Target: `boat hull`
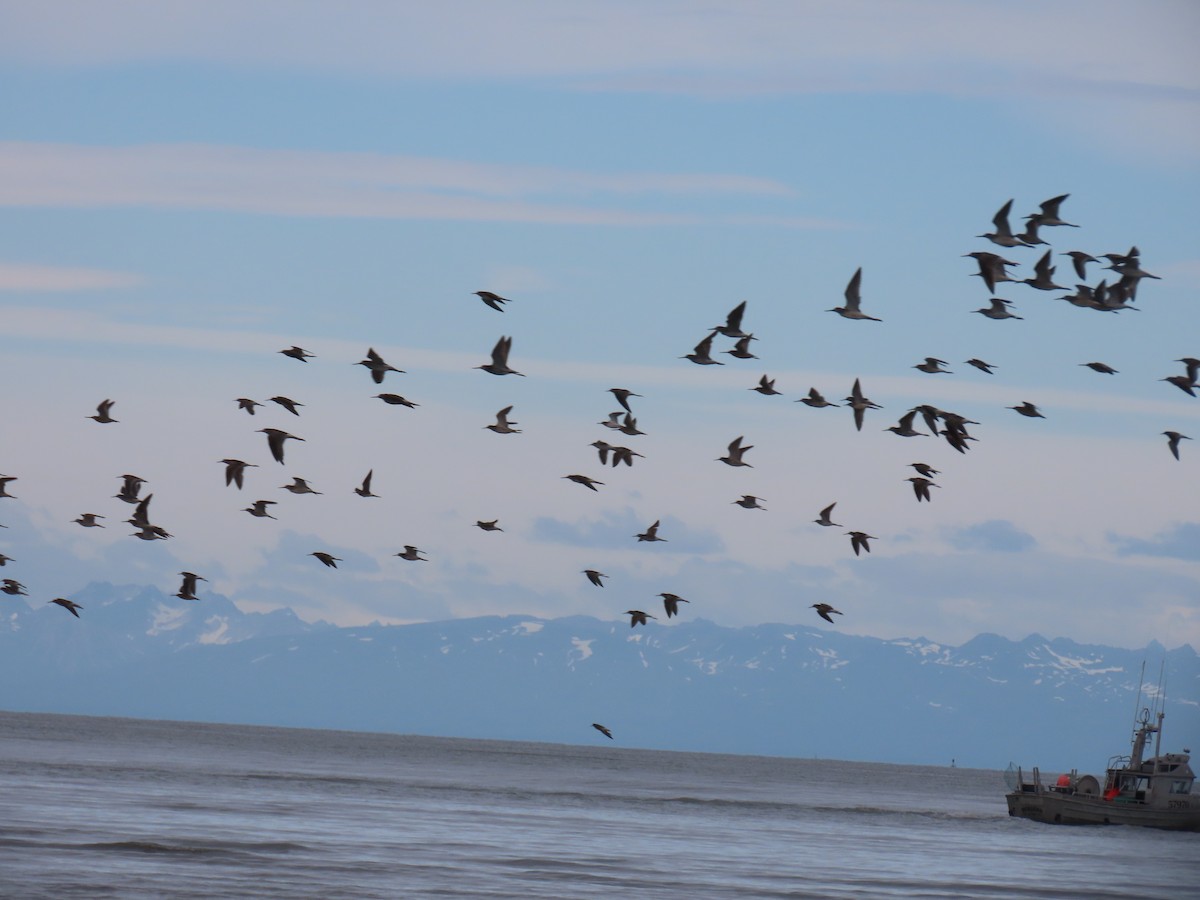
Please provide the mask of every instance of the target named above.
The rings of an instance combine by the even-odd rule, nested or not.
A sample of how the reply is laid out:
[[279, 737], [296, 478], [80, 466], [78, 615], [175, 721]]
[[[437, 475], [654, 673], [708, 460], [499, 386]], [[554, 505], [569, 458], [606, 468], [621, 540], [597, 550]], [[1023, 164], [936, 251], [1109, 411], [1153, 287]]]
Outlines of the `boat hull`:
[[1200, 802], [1187, 799], [1176, 801], [1187, 805], [1172, 809], [1158, 809], [1117, 801], [1107, 801], [1100, 797], [1063, 794], [1043, 790], [1038, 792], [1015, 791], [1006, 795], [1009, 815], [1052, 824], [1081, 825], [1128, 825], [1180, 831], [1200, 831]]

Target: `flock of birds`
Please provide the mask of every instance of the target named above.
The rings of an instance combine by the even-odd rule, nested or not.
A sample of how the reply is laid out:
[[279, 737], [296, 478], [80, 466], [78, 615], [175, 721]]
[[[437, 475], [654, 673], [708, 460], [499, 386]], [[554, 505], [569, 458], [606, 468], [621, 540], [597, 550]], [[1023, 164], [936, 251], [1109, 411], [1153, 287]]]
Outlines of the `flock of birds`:
[[[1159, 278], [1142, 268], [1137, 246], [1124, 253], [1113, 252], [1095, 255], [1076, 250], [1065, 252], [1081, 282], [1062, 298], [1074, 306], [1109, 313], [1133, 309], [1142, 280]], [[1019, 319], [1012, 301], [995, 295], [999, 284], [1021, 284], [1040, 291], [1069, 291], [1054, 281], [1053, 251], [1048, 248], [1033, 266], [1033, 277], [1017, 279], [1008, 270], [1019, 264], [993, 251], [974, 251], [963, 255], [975, 261], [978, 276], [991, 294], [989, 305], [974, 311], [992, 320]], [[978, 423], [958, 413], [923, 403], [908, 410], [887, 431], [901, 437], [940, 436], [958, 453], [966, 454], [975, 438], [968, 429]], [[1076, 226], [1060, 218], [1065, 194], [1040, 203], [1039, 211], [1025, 217], [1025, 229], [1015, 234], [1009, 223], [1012, 201], [1005, 202], [992, 219], [994, 230], [978, 236], [1005, 250], [1046, 245], [1041, 229]], [[742, 301], [682, 358], [702, 367], [726, 364], [714, 355], [714, 342], [721, 337], [734, 343], [722, 353], [739, 360], [757, 360], [751, 348], [756, 336], [743, 328], [748, 303]], [[134, 527], [130, 535], [144, 541], [167, 540], [173, 536], [150, 518], [151, 493], [142, 493], [148, 481], [136, 475], [123, 474], [115, 498], [133, 508], [124, 522]], [[882, 408], [867, 397], [859, 378], [841, 403], [832, 402], [813, 386], [798, 402], [815, 409], [844, 406], [850, 408], [856, 430], [861, 431], [868, 411]], [[618, 409], [599, 422], [612, 439], [642, 436], [630, 401], [642, 396], [627, 388], [611, 388]], [[827, 310], [851, 321], [882, 322], [863, 310], [863, 270], [859, 267], [846, 285], [843, 305]], [[597, 438], [592, 444], [603, 467], [630, 467], [645, 456], [631, 447]], [[502, 335], [491, 350], [490, 361], [475, 367], [494, 376], [524, 375], [511, 366], [512, 337]], [[1193, 398], [1200, 387], [1200, 358], [1180, 358], [1185, 371], [1161, 378]], [[938, 470], [924, 462], [913, 462], [910, 482], [917, 502], [930, 502]], [[277, 464], [284, 465], [288, 442], [306, 440], [281, 428], [268, 426], [256, 430], [265, 436], [268, 453]], [[304, 404], [279, 394], [262, 402], [244, 397], [236, 399], [237, 408], [252, 417], [269, 403], [299, 418]], [[389, 374], [405, 374], [370, 347], [357, 365], [365, 367], [374, 386], [381, 387]], [[225, 486], [243, 490], [247, 472], [258, 464], [230, 457], [222, 459]], [[738, 435], [716, 461], [735, 468], [753, 466], [746, 456], [755, 448]], [[499, 435], [521, 434], [511, 404], [499, 410], [485, 428]], [[195, 602], [201, 575], [183, 570], [176, 598]], [[870, 552], [874, 536], [863, 530], [846, 530], [854, 556]], [[951, 374], [948, 361], [928, 356], [912, 367], [929, 375]], [[691, 601], [665, 590], [659, 593], [666, 618], [680, 615], [680, 605]], [[102, 425], [116, 424], [113, 399], [104, 399], [89, 418]], [[254, 517], [273, 519], [274, 499], [256, 499], [243, 511]], [[561, 477], [596, 493], [606, 483], [588, 475], [571, 472]], [[503, 313], [510, 300], [487, 290], [475, 293], [490, 309]], [[639, 543], [663, 542], [658, 519], [633, 537]], [[279, 487], [297, 495], [320, 494], [301, 476]], [[1181, 442], [1190, 438], [1176, 430], [1163, 431], [1171, 455], [1179, 461]], [[397, 393], [381, 392], [373, 396], [386, 404], [414, 408], [420, 405]], [[823, 527], [845, 528], [833, 519], [836, 501], [820, 510], [813, 522]], [[83, 528], [102, 528], [105, 515], [86, 511], [73, 521]], [[3, 578], [0, 592], [13, 596], [27, 596], [26, 586], [14, 578]], [[277, 352], [305, 365], [316, 355], [296, 345]], [[774, 380], [764, 373], [752, 390], [766, 396], [780, 395]], [[1045, 418], [1035, 403], [1025, 401], [1008, 408], [1027, 418]], [[655, 615], [637, 608], [625, 610], [632, 628], [646, 625]], [[414, 544], [393, 555], [408, 562], [428, 561], [428, 556]], [[763, 498], [748, 493], [731, 502], [745, 509], [764, 510]], [[1086, 267], [1105, 263], [1104, 270], [1114, 274], [1089, 287]], [[309, 553], [321, 565], [336, 569], [341, 559], [320, 548]], [[827, 623], [843, 612], [819, 601], [810, 606]], [[603, 588], [608, 575], [592, 567], [581, 572], [592, 586]], [[372, 499], [373, 469], [368, 471], [354, 493]], [[70, 599], [59, 597], [49, 600], [78, 618], [82, 607]], [[1103, 375], [1117, 375], [1117, 370], [1102, 361], [1078, 363]], [[8, 490], [17, 476], [0, 475], [0, 499], [14, 497]], [[483, 532], [503, 532], [498, 519], [475, 521]], [[990, 376], [994, 366], [974, 357], [964, 362]], [[593, 727], [610, 739], [614, 736], [608, 728], [596, 722]], [[15, 561], [0, 552], [0, 567]], [[918, 416], [926, 431], [917, 429]]]

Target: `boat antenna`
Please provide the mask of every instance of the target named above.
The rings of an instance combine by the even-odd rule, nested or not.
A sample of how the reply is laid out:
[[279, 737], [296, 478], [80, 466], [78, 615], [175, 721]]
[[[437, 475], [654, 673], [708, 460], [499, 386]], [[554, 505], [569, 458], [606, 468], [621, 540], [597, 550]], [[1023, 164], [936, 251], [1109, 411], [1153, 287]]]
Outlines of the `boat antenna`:
[[1142, 663], [1141, 670], [1139, 675], [1138, 688], [1135, 701], [1134, 714], [1134, 718], [1135, 730], [1137, 724], [1142, 692], [1144, 683], [1144, 674], [1146, 661], [1144, 656]]
[[1160, 713], [1165, 712], [1165, 652], [1160, 664], [1160, 674], [1156, 696], [1156, 712]]

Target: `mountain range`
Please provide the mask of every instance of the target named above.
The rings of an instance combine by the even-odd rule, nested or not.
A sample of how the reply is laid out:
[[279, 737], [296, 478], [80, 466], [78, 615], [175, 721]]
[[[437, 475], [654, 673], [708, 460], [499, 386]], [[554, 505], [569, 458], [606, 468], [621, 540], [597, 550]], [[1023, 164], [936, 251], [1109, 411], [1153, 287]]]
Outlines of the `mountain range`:
[[338, 626], [303, 621], [288, 609], [247, 614], [221, 595], [206, 593], [198, 603], [179, 600], [155, 588], [94, 583], [76, 595], [81, 619], [53, 605], [32, 606], [10, 597], [0, 607], [0, 707], [7, 710], [256, 724], [567, 743], [605, 740], [590, 724], [605, 723], [623, 745], [665, 749], [1001, 768], [1011, 762], [1053, 770], [1102, 771], [1110, 756], [1128, 753], [1135, 711], [1165, 696], [1164, 752], [1200, 745], [1200, 663], [1193, 647], [1121, 649], [1031, 635], [1020, 642], [984, 633], [956, 648], [921, 638], [883, 640], [810, 625], [768, 624], [733, 629], [702, 619], [659, 619], [644, 627], [580, 616], [549, 619], [527, 616], [481, 617], [405, 625]]

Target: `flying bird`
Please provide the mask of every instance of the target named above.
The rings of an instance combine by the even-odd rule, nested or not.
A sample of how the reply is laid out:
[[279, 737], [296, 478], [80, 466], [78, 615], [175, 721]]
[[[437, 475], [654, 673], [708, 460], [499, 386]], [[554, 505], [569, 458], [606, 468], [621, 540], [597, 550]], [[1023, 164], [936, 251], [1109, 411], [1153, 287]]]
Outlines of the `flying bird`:
[[1089, 262], [1100, 262], [1097, 258], [1083, 251], [1068, 251], [1062, 254], [1071, 258], [1076, 274], [1081, 281], [1087, 281], [1086, 264]]
[[687, 359], [698, 365], [723, 365], [723, 363], [710, 357], [714, 335], [718, 332], [714, 331], [696, 345], [692, 353], [686, 355], [680, 358]]
[[18, 476], [0, 476], [0, 498], [7, 498], [16, 499], [15, 495], [8, 493], [8, 487], [11, 482], [18, 480]]
[[917, 471], [921, 475], [927, 478], [931, 478], [941, 473], [940, 471], [933, 468], [928, 464], [921, 462], [908, 464]]
[[604, 587], [602, 579], [609, 576], [594, 569], [586, 569], [582, 571], [588, 579], [590, 583], [598, 587]]
[[268, 398], [268, 402], [274, 402], [294, 415], [300, 416], [297, 407], [305, 405], [284, 396], [276, 396]]
[[392, 393], [381, 393], [372, 397], [379, 399], [390, 405], [401, 405], [410, 408], [415, 408], [420, 405], [411, 401], [400, 395]]
[[825, 603], [815, 603], [810, 606], [815, 609], [820, 617], [833, 624], [833, 620], [830, 614], [843, 615], [840, 611], [835, 609], [832, 605]]
[[592, 723], [592, 727], [611, 740], [613, 740], [613, 736], [609, 728], [599, 723]]
[[207, 579], [194, 573], [184, 571], [179, 574], [182, 576], [182, 583], [180, 589], [174, 596], [184, 600], [193, 601], [200, 600], [196, 595], [197, 585], [197, 581], [207, 581]]
[[982, 371], [987, 374], [993, 374], [994, 365], [977, 358], [973, 358], [966, 361], [966, 363]]
[[307, 359], [315, 357], [315, 355], [297, 346], [292, 346], [290, 348], [278, 351], [280, 353], [291, 358], [307, 363]]
[[1196, 385], [1195, 380], [1183, 375], [1172, 375], [1158, 380], [1173, 384], [1181, 390], [1191, 396], [1196, 397], [1195, 389]]
[[814, 408], [835, 407], [840, 406], [840, 404], [829, 402], [815, 387], [811, 387], [807, 396], [796, 401]]
[[322, 492], [315, 491], [306, 481], [305, 479], [298, 476], [293, 476], [293, 482], [288, 485], [281, 486], [281, 489], [287, 490], [295, 494], [321, 494]]
[[57, 598], [48, 602], [61, 606], [77, 618], [80, 618], [78, 610], [84, 608], [70, 599], [62, 598]]
[[1022, 415], [1028, 417], [1032, 417], [1045, 418], [1035, 405], [1025, 400], [1020, 406], [1006, 407], [1012, 409]]
[[1071, 195], [1063, 194], [1040, 203], [1040, 212], [1026, 217], [1028, 219], [1036, 219], [1043, 226], [1057, 226], [1080, 227], [1061, 219], [1059, 213], [1060, 205]]
[[246, 411], [250, 415], [255, 415], [255, 408], [262, 405], [264, 405], [250, 398], [238, 398], [236, 401], [238, 405], [239, 409]]
[[818, 519], [814, 520], [815, 523], [824, 526], [831, 526], [842, 527], [838, 523], [832, 522], [831, 517], [832, 511], [836, 505], [835, 501], [820, 511]]
[[644, 533], [636, 535], [638, 542], [644, 542], [667, 541], [664, 538], [658, 537], [657, 532], [660, 525], [660, 520], [656, 520], [652, 525], [648, 527]]
[[990, 233], [986, 233], [976, 236], [985, 238], [1002, 247], [1012, 247], [1027, 246], [1024, 241], [1013, 235], [1008, 218], [1014, 200], [1010, 199], [997, 211], [992, 220], [993, 225], [997, 231]]
[[273, 458], [280, 464], [284, 464], [284, 445], [286, 440], [291, 439], [303, 441], [306, 439], [290, 434], [282, 430], [274, 428], [264, 428], [257, 431], [267, 434], [268, 446]]
[[616, 399], [626, 412], [632, 412], [628, 402], [630, 397], [637, 397], [641, 398], [643, 396], [623, 388], [613, 388], [608, 391], [613, 394]]
[[1018, 316], [1010, 312], [1008, 308], [1012, 302], [998, 297], [993, 297], [990, 302], [990, 306], [974, 310], [974, 312], [981, 314], [990, 319], [996, 320], [1011, 319], [1023, 320], [1023, 317]]
[[994, 293], [996, 284], [1000, 282], [1010, 282], [1015, 280], [1006, 272], [1006, 267], [1019, 264], [1013, 261], [1007, 260], [997, 254], [986, 251], [977, 251], [963, 255], [975, 259], [979, 271], [973, 275], [982, 278], [990, 293]]
[[878, 539], [860, 531], [852, 531], [845, 533], [851, 537], [852, 548], [857, 557], [861, 551], [869, 553], [870, 549], [868, 541], [872, 539]]
[[725, 325], [714, 327], [714, 331], [730, 338], [739, 339], [743, 339], [749, 337], [746, 333], [741, 330], [741, 323], [746, 307], [746, 302], [743, 301], [727, 314]]
[[940, 487], [924, 476], [915, 476], [907, 479], [912, 485], [916, 498], [918, 502], [924, 501], [931, 502], [930, 487]]
[[678, 602], [688, 603], [689, 601], [673, 593], [660, 593], [658, 596], [662, 597], [667, 618], [678, 615]]
[[870, 409], [878, 409], [883, 408], [874, 403], [864, 396], [861, 388], [860, 379], [856, 378], [850, 396], [844, 398], [850, 406], [853, 412], [856, 429], [860, 431], [863, 425], [865, 410]]
[[14, 561], [14, 558], [7, 556], [0, 552], [0, 566], [3, 566], [7, 564], [7, 562]]
[[750, 341], [755, 339], [753, 335], [747, 335], [737, 341], [734, 348], [730, 350], [722, 351], [739, 359], [758, 359], [749, 349]]
[[14, 596], [28, 595], [23, 584], [15, 579], [5, 578], [2, 583], [3, 585], [0, 589], [3, 593]]
[[418, 550], [415, 546], [405, 544], [403, 552], [394, 554], [396, 556], [409, 561], [427, 561], [427, 558], [420, 555], [423, 551]]
[[371, 483], [373, 476], [373, 469], [370, 469], [364, 478], [361, 485], [354, 489], [354, 493], [364, 498], [370, 498], [380, 496], [371, 492]]
[[862, 271], [861, 267], [856, 270], [844, 291], [845, 305], [841, 307], [836, 307], [829, 310], [837, 313], [844, 318], [875, 321], [880, 322], [881, 320], [861, 312], [861, 297], [860, 290]]
[[950, 370], [943, 368], [947, 365], [946, 361], [931, 357], [926, 357], [923, 362], [915, 365], [912, 367], [929, 374], [953, 374]]
[[1096, 372], [1104, 374], [1117, 374], [1117, 370], [1102, 362], [1089, 362], [1078, 365], [1086, 367]]
[[1164, 431], [1162, 434], [1168, 437], [1168, 448], [1176, 460], [1180, 460], [1179, 445], [1181, 440], [1191, 438], [1176, 431]]
[[489, 521], [479, 520], [476, 521], [475, 525], [484, 531], [503, 531], [503, 529], [498, 526], [498, 519]]
[[110, 411], [115, 402], [110, 399], [106, 399], [97, 406], [97, 414], [88, 417], [99, 423], [105, 424], [119, 422], [110, 416]]
[[765, 395], [777, 395], [782, 393], [775, 389], [775, 379], [770, 379], [765, 373], [760, 379], [758, 385], [750, 389]]
[[497, 342], [492, 351], [492, 360], [490, 364], [474, 367], [498, 376], [514, 374], [524, 377], [523, 374], [509, 367], [508, 360], [513, 338], [502, 336]]
[[898, 424], [884, 429], [902, 437], [923, 436], [927, 434], [916, 430], [911, 426], [919, 410], [913, 409], [904, 414], [899, 420]]
[[82, 513], [79, 518], [72, 521], [84, 527], [104, 527], [97, 520], [105, 516], [92, 513]]
[[239, 490], [243, 488], [245, 468], [250, 467], [257, 467], [256, 465], [235, 459], [224, 459], [219, 462], [225, 465], [225, 482], [226, 486], [233, 484]]
[[256, 517], [263, 517], [275, 519], [276, 517], [270, 514], [267, 508], [270, 505], [276, 505], [276, 501], [264, 500], [255, 500], [251, 506], [243, 510]]
[[495, 423], [483, 427], [499, 434], [504, 434], [521, 433], [521, 430], [512, 427], [517, 422], [508, 419], [509, 412], [510, 414], [514, 406], [510, 405], [497, 412]]
[[596, 480], [588, 476], [579, 474], [574, 474], [561, 477], [586, 487], [593, 491], [598, 491], [596, 486], [605, 484]]
[[1051, 251], [1047, 250], [1045, 254], [1034, 264], [1035, 277], [1024, 279], [1020, 282], [1040, 290], [1062, 290], [1066, 288], [1054, 283], [1053, 276], [1056, 267], [1051, 264]]
[[313, 556], [327, 567], [333, 568], [337, 568], [337, 562], [342, 561], [339, 559], [326, 552], [320, 551], [315, 551], [309, 554]]
[[759, 502], [762, 498], [759, 498], [753, 495], [744, 495], [738, 500], [732, 501], [733, 505], [737, 505], [747, 509], [757, 509], [765, 511], [765, 507], [761, 506]]
[[366, 358], [354, 364], [364, 366], [368, 369], [375, 384], [382, 384], [387, 371], [404, 374], [404, 371], [390, 365], [372, 348], [368, 348]]
[[655, 616], [639, 610], [627, 610], [626, 613], [631, 616], [631, 620], [630, 624], [631, 628], [639, 624], [644, 625], [648, 624], [647, 619], [656, 619]]
[[479, 297], [483, 303], [497, 311], [504, 312], [502, 305], [511, 301], [490, 291], [475, 291], [475, 295]]
[[753, 449], [753, 445], [742, 446], [743, 437], [739, 436], [732, 441], [728, 446], [728, 452], [726, 456], [721, 457], [717, 460], [734, 467], [748, 467], [752, 465], [742, 460], [743, 455], [751, 449]]

